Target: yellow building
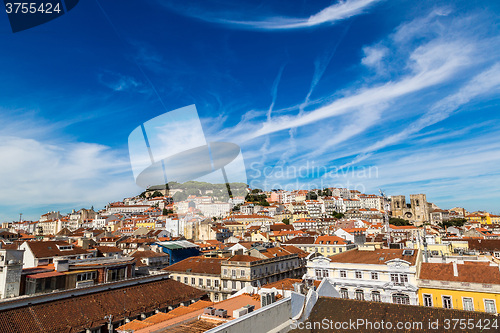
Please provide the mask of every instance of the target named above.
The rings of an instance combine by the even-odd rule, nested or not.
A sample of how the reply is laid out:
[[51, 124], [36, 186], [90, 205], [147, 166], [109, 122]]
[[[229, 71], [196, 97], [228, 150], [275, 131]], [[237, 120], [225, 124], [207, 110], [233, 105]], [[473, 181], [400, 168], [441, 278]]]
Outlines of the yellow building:
[[146, 220], [146, 221], [137, 222], [136, 225], [136, 227], [140, 228], [142, 227], [148, 229], [155, 229], [156, 223], [155, 221], [150, 221]]
[[[441, 255], [445, 255], [449, 256], [451, 255], [455, 255], [460, 252], [467, 252], [469, 249], [469, 245], [467, 241], [459, 240], [450, 241], [446, 241], [442, 242], [440, 238], [436, 237], [436, 243], [427, 245], [427, 249], [429, 254], [433, 256]], [[405, 245], [410, 248], [417, 249], [420, 247], [420, 251], [424, 251], [424, 245], [421, 243], [417, 243], [409, 241]]]
[[466, 262], [462, 264], [452, 263], [422, 263], [421, 266], [418, 279], [418, 285], [419, 289], [418, 294], [420, 305], [424, 306], [493, 313], [498, 313], [500, 308], [500, 270], [498, 266], [490, 266], [490, 262]]
[[483, 214], [474, 213], [472, 214], [466, 215], [465, 218], [466, 219], [468, 223], [477, 224], [491, 224], [491, 220], [488, 221], [489, 215]]

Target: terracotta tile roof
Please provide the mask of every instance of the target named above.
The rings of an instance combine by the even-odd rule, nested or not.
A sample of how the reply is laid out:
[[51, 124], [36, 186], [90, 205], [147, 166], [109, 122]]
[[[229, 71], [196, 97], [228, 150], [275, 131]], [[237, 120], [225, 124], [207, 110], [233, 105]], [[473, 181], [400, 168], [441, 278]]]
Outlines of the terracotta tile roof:
[[299, 237], [295, 237], [285, 242], [284, 244], [314, 244], [315, 238], [311, 236], [312, 237], [308, 237], [300, 236]]
[[129, 331], [133, 332], [135, 331], [149, 326], [153, 324], [145, 322], [138, 320], [134, 320], [126, 324], [121, 326], [116, 330], [123, 331]]
[[114, 320], [119, 320], [125, 316], [133, 317], [145, 312], [149, 312], [158, 308], [162, 308], [202, 297], [207, 293], [170, 279], [149, 282], [131, 286], [68, 298], [6, 310], [0, 312], [0, 332], [33, 333], [60, 332], [71, 333], [82, 332], [87, 328], [97, 327], [105, 324], [105, 316], [112, 315]]
[[414, 251], [412, 255], [403, 255], [403, 249], [378, 249], [371, 251], [361, 251], [357, 249], [353, 249], [330, 257], [331, 262], [346, 263], [378, 264], [384, 264], [388, 261], [395, 259], [399, 259], [404, 260], [410, 262], [411, 265], [415, 265], [416, 260], [418, 251]]
[[[261, 287], [266, 288], [275, 288], [281, 290], [281, 289], [288, 290], [294, 290], [293, 284], [298, 283], [302, 283], [302, 279], [298, 279], [286, 278], [288, 279], [283, 279], [278, 281], [266, 284]], [[318, 282], [320, 283], [322, 281], [315, 281], [313, 282]]]
[[[464, 311], [429, 307], [394, 304], [390, 303], [373, 302], [352, 300], [337, 298], [332, 298], [320, 297], [313, 308], [310, 316], [307, 321], [303, 323], [304, 329], [295, 329], [290, 331], [290, 333], [301, 333], [320, 332], [324, 333], [351, 332], [375, 333], [384, 332], [408, 332], [417, 333], [424, 332], [447, 333], [453, 332], [470, 333], [483, 332], [484, 326], [463, 330], [446, 328], [442, 324], [445, 319], [451, 320], [452, 318], [462, 319], [467, 323], [469, 319], [476, 323], [480, 320], [484, 323], [486, 318], [490, 323], [498, 318], [494, 315], [481, 312]], [[306, 329], [309, 327], [314, 327], [314, 323], [322, 323], [324, 319], [329, 323], [355, 322], [359, 319], [363, 319], [367, 322], [376, 323], [380, 324], [382, 320], [387, 323], [391, 322], [393, 325], [391, 329], [382, 330], [374, 325], [358, 329], [336, 329], [334, 324], [323, 329], [319, 330]], [[423, 322], [423, 329], [417, 329], [397, 330], [395, 327], [397, 322], [406, 323], [412, 323]], [[429, 330], [426, 327], [428, 320], [436, 321], [437, 320], [440, 324], [437, 329]]]
[[294, 253], [299, 255], [300, 258], [306, 257], [310, 254], [292, 245], [288, 245], [290, 246], [282, 246], [283, 250], [284, 249], [290, 253], [294, 254]]
[[341, 245], [347, 244], [343, 238], [337, 236], [333, 236], [323, 235], [325, 236], [320, 236], [316, 239], [315, 244], [321, 244], [328, 245], [328, 244], [332, 245], [336, 244]]
[[474, 239], [466, 238], [468, 239], [463, 239], [468, 241], [469, 249], [473, 250], [484, 251], [500, 251], [500, 239]]
[[34, 241], [30, 242], [26, 242], [36, 258], [45, 258], [63, 256], [67, 256], [83, 254], [88, 254], [87, 251], [79, 247], [73, 246], [73, 249], [69, 250], [59, 250], [58, 246], [69, 246], [70, 244], [64, 241]]
[[122, 250], [120, 248], [112, 246], [96, 246], [95, 249], [102, 253], [111, 253], [120, 252], [121, 254]]
[[259, 261], [263, 259], [247, 255], [235, 255], [227, 259], [227, 261], [244, 262], [248, 262]]
[[163, 269], [164, 271], [173, 272], [185, 273], [188, 271], [192, 273], [206, 274], [219, 275], [220, 277], [221, 271], [221, 262], [225, 258], [208, 258], [200, 256], [196, 256], [185, 259], [172, 265], [168, 266]]
[[475, 283], [494, 284], [500, 284], [500, 271], [498, 266], [491, 266], [482, 264], [479, 269], [477, 264], [457, 264], [457, 268], [458, 276], [454, 276], [453, 263], [422, 263], [420, 274], [420, 279], [426, 280], [450, 281]]

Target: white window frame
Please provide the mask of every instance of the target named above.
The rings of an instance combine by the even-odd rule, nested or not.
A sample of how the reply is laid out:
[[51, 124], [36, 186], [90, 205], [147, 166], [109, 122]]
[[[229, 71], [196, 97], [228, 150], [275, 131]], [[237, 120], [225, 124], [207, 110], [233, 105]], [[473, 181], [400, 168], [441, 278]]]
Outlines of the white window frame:
[[[485, 312], [490, 313], [497, 313], [496, 303], [494, 299], [485, 299], [483, 300], [484, 304], [484, 308]], [[491, 302], [493, 305], [493, 310], [495, 311], [487, 311], [487, 305], [486, 307], [487, 302]]]
[[[471, 297], [462, 297], [462, 302], [463, 310], [468, 311], [474, 311], [474, 299]], [[465, 305], [465, 303], [466, 305], [465, 300], [470, 300], [470, 304], [471, 308], [470, 309], [466, 309]]]
[[371, 272], [371, 279], [373, 280], [377, 280], [379, 279], [379, 275], [378, 272]]
[[345, 270], [340, 270], [340, 277], [342, 278], [346, 278], [347, 276], [347, 271]]
[[358, 279], [362, 279], [363, 277], [363, 273], [360, 271], [355, 271], [355, 278]]

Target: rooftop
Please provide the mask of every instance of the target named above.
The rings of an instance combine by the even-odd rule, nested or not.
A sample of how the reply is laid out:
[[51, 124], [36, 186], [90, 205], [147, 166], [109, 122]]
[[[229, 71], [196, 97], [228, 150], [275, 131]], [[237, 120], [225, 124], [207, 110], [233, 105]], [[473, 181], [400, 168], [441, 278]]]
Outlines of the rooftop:
[[[481, 263], [466, 262], [463, 264], [456, 264], [457, 272], [457, 276], [454, 275], [453, 263], [422, 263], [420, 274], [420, 279], [425, 280], [450, 281], [475, 283], [492, 284], [500, 284], [500, 271], [498, 266], [489, 266], [487, 262]], [[479, 268], [478, 265], [482, 265]]]
[[222, 258], [208, 258], [200, 256], [190, 257], [174, 264], [166, 267], [162, 270], [172, 272], [186, 273], [187, 272], [191, 273], [204, 274], [219, 275], [220, 277], [221, 271], [221, 262], [226, 259]]
[[25, 304], [25, 300], [9, 302], [9, 307], [3, 309], [0, 313], [0, 332], [32, 333], [53, 332], [65, 332], [70, 333], [83, 331], [87, 328], [97, 327], [105, 324], [104, 316], [111, 315], [117, 321], [125, 316], [132, 317], [140, 314], [202, 297], [205, 293], [199, 290], [170, 279], [161, 279], [163, 280], [136, 282], [135, 284], [109, 290], [98, 287], [88, 288], [96, 292], [61, 298], [56, 298], [51, 294], [37, 297], [43, 300], [16, 307], [16, 303]]
[[369, 251], [354, 249], [329, 257], [332, 262], [345, 263], [368, 264], [384, 264], [390, 260], [399, 259], [404, 260], [410, 262], [411, 265], [415, 265], [418, 253], [418, 251], [413, 251], [411, 255], [406, 255], [402, 253], [407, 250], [401, 249], [377, 249]]
[[[329, 323], [357, 322], [358, 319], [362, 319], [366, 322], [376, 323], [380, 324], [382, 320], [386, 323], [390, 322], [394, 325], [399, 322], [406, 323], [423, 323], [423, 328], [402, 330], [398, 330], [394, 327], [389, 330], [374, 329], [374, 324], [372, 329], [364, 326], [344, 329], [335, 329], [335, 324], [320, 330], [325, 333], [334, 332], [364, 332], [368, 333], [389, 332], [434, 332], [439, 333], [460, 332], [482, 332], [485, 326], [464, 330], [453, 330], [447, 329], [442, 324], [445, 319], [449, 319], [458, 318], [466, 322], [470, 319], [474, 322], [485, 322], [486, 318], [489, 322], [496, 320], [497, 316], [481, 312], [464, 311], [418, 306], [404, 305], [388, 303], [361, 301], [337, 298], [332, 298], [320, 297], [312, 310], [309, 318], [304, 324], [304, 329], [294, 329], [289, 333], [302, 333], [319, 332], [319, 330], [306, 329], [308, 326], [313, 327], [314, 323], [322, 323], [324, 319]], [[428, 330], [427, 324], [429, 319], [433, 321], [439, 320], [439, 325], [437, 329]]]

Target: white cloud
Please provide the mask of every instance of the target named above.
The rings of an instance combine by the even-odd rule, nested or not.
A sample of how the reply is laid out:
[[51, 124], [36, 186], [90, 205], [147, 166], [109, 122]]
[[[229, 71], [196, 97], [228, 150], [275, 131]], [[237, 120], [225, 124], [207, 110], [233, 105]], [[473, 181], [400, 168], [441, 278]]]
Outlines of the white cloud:
[[362, 64], [370, 68], [374, 69], [380, 74], [384, 67], [383, 61], [384, 57], [388, 54], [388, 48], [383, 46], [368, 46], [363, 48], [364, 56], [361, 61]]
[[213, 17], [199, 14], [197, 17], [204, 20], [217, 23], [225, 24], [240, 28], [266, 30], [282, 30], [306, 28], [326, 24], [332, 24], [363, 13], [372, 5], [381, 0], [341, 0], [334, 4], [325, 8], [317, 13], [305, 18], [289, 17], [278, 16], [274, 17], [267, 17], [255, 20], [234, 20], [230, 19]]
[[[113, 151], [108, 147], [90, 143], [81, 143], [51, 142], [12, 136], [1, 136], [0, 141], [0, 155], [2, 159], [0, 166], [0, 183], [4, 189], [0, 194], [0, 205], [3, 206], [1, 218], [6, 218], [3, 214], [9, 214], [9, 208], [16, 207], [30, 209], [37, 206], [52, 205], [54, 209], [62, 205], [72, 204], [76, 206], [85, 204], [89, 206], [93, 204], [101, 206], [110, 201], [122, 198], [127, 195], [135, 194], [140, 190], [135, 184], [130, 170], [128, 158]], [[24, 216], [28, 218], [37, 218], [37, 216]]]

